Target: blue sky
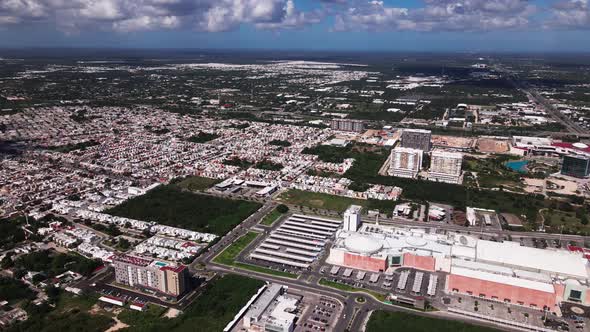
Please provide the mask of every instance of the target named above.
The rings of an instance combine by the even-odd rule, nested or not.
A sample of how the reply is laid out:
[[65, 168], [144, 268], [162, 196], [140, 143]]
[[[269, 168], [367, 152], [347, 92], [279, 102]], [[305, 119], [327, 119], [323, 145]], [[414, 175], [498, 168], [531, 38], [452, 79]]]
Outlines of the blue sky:
[[321, 0], [1, 0], [0, 5], [0, 47], [70, 47], [201, 48], [205, 49], [232, 48], [339, 50], [485, 51], [530, 51], [535, 52], [590, 51], [590, 7], [587, 0], [401, 0], [394, 1]]

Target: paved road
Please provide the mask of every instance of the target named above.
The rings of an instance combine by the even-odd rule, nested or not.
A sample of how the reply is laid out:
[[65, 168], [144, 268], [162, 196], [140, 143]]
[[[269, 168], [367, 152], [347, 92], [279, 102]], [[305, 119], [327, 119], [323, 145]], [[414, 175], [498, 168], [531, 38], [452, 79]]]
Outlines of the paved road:
[[211, 246], [208, 251], [201, 255], [191, 264], [190, 269], [195, 270], [198, 264], [207, 264], [211, 259], [225, 248], [236, 240], [236, 239], [245, 234], [253, 227], [267, 214], [275, 207], [275, 204], [271, 202], [267, 202], [257, 211], [228, 233], [218, 240], [218, 242]]
[[[325, 260], [325, 255], [312, 271], [304, 271], [298, 279], [293, 279], [269, 275], [265, 274], [217, 264], [212, 262], [213, 258], [236, 239], [247, 232], [253, 227], [269, 212], [274, 208], [274, 204], [269, 202], [258, 211], [225, 236], [217, 243], [211, 247], [209, 251], [199, 257], [191, 267], [192, 272], [198, 270], [198, 265], [205, 265], [206, 269], [218, 273], [232, 273], [272, 282], [283, 284], [292, 288], [334, 298], [342, 303], [343, 307], [341, 317], [333, 328], [334, 331], [360, 331], [370, 311], [379, 310], [398, 311], [431, 317], [433, 313], [424, 313], [403, 307], [388, 305], [383, 303], [369, 295], [362, 294], [366, 299], [365, 303], [359, 304], [354, 300], [361, 294], [344, 291], [317, 284], [319, 280], [324, 276], [317, 271], [317, 267]], [[445, 316], [443, 313], [442, 318], [468, 321], [480, 325], [498, 327], [492, 323], [476, 321], [467, 317]]]
[[543, 107], [546, 112], [563, 125], [572, 133], [577, 134], [588, 134], [587, 130], [565, 115], [555, 108], [551, 102], [550, 102], [537, 91], [521, 80], [519, 78], [515, 73], [506, 69], [501, 64], [495, 64], [494, 68], [500, 72], [504, 73], [506, 78], [518, 89], [522, 90], [531, 99]]

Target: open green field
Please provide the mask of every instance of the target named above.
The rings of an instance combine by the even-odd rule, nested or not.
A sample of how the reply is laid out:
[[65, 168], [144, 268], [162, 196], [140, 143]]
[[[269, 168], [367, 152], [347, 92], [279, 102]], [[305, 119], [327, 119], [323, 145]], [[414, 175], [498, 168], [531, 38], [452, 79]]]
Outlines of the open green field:
[[76, 332], [80, 331], [87, 332], [102, 332], [106, 330], [116, 322], [105, 312], [91, 314], [89, 311], [93, 305], [97, 303], [97, 298], [92, 296], [77, 296], [61, 292], [58, 298], [54, 309], [49, 308], [45, 312], [43, 308], [39, 308], [32, 313], [27, 320], [10, 327], [7, 331], [27, 331], [50, 332], [58, 331], [63, 332]]
[[195, 192], [196, 191], [203, 191], [222, 181], [221, 180], [197, 176], [190, 176], [183, 179], [178, 180], [173, 183], [176, 187], [186, 190]]
[[283, 203], [298, 206], [303, 206], [312, 209], [321, 209], [333, 211], [340, 213], [344, 212], [352, 204], [363, 206], [367, 209], [376, 209], [384, 213], [391, 214], [396, 203], [392, 201], [369, 199], [370, 200], [355, 199], [347, 197], [304, 191], [295, 189], [291, 189], [282, 193], [277, 200]]
[[587, 214], [587, 212], [581, 209], [570, 211], [566, 211], [551, 209], [544, 209], [542, 215], [545, 221], [545, 227], [554, 232], [562, 232], [566, 234], [578, 234], [583, 235], [590, 234], [590, 226]]
[[496, 175], [486, 174], [478, 174], [477, 178], [477, 182], [481, 188], [501, 188], [516, 192], [523, 192], [524, 185], [519, 181], [504, 177]]
[[135, 323], [125, 331], [134, 332], [182, 332], [187, 331], [220, 332], [230, 322], [239, 311], [264, 283], [263, 281], [235, 275], [226, 275], [208, 284], [205, 289], [183, 313], [175, 318], [163, 318], [156, 311], [152, 312], [148, 310], [147, 312], [135, 314], [131, 317], [123, 317], [124, 320], [128, 320]]
[[221, 235], [225, 234], [261, 207], [260, 203], [222, 198], [201, 194], [186, 192], [179, 189], [172, 185], [156, 187], [144, 195], [133, 198], [117, 206], [106, 211], [108, 214], [135, 219], [149, 221], [155, 221], [161, 224], [183, 228], [201, 232], [206, 232]]
[[151, 324], [156, 320], [166, 318], [161, 318], [167, 309], [158, 305], [152, 304], [151, 303], [141, 312], [130, 309], [126, 309], [121, 312], [117, 317], [120, 321], [126, 324], [131, 326], [136, 329], [144, 328], [144, 325]]
[[268, 214], [264, 217], [260, 223], [260, 224], [270, 226], [284, 214], [281, 213], [275, 208]]
[[295, 189], [291, 189], [281, 194], [279, 200], [284, 203], [299, 206], [305, 206], [309, 208], [316, 208], [340, 212], [344, 212], [351, 204], [354, 204], [366, 206], [367, 201], [354, 199], [346, 197], [325, 194], [305, 191]]
[[16, 268], [28, 271], [44, 271], [48, 277], [53, 277], [69, 270], [88, 276], [98, 267], [102, 264], [100, 261], [89, 259], [76, 253], [59, 253], [52, 250], [44, 250], [42, 251], [32, 252], [18, 257], [15, 261], [15, 266]]
[[341, 290], [349, 292], [360, 293], [364, 293], [369, 294], [373, 296], [377, 299], [381, 301], [385, 301], [386, 295], [381, 293], [365, 289], [357, 288], [344, 284], [336, 282], [330, 281], [324, 278], [321, 278], [318, 283], [321, 285]]
[[297, 275], [287, 272], [274, 270], [259, 266], [237, 262], [235, 260], [238, 255], [259, 235], [253, 232], [249, 232], [239, 238], [215, 257], [213, 261], [216, 263], [240, 268], [255, 272], [296, 279]]
[[482, 327], [461, 322], [420, 316], [401, 312], [376, 311], [372, 313], [366, 328], [366, 332], [387, 332], [391, 331], [418, 332], [430, 332], [434, 331], [439, 332], [488, 332], [499, 331], [491, 328]]
[[254, 232], [249, 232], [244, 235], [240, 237], [236, 240], [229, 246], [224, 249], [220, 254], [215, 257], [214, 262], [221, 264], [228, 265], [233, 265], [235, 259], [239, 254], [242, 251], [259, 235]]

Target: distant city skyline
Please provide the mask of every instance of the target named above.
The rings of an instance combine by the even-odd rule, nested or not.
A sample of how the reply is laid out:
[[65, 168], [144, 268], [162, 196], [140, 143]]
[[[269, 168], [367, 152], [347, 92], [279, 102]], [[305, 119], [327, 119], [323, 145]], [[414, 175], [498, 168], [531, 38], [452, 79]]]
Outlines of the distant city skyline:
[[567, 51], [580, 52], [590, 51], [590, 7], [587, 0], [418, 0], [396, 1], [322, 0], [104, 0], [98, 1], [21, 0], [0, 2], [0, 47], [68, 47], [254, 49], [347, 50], [372, 51], [520, 51], [543, 52]]

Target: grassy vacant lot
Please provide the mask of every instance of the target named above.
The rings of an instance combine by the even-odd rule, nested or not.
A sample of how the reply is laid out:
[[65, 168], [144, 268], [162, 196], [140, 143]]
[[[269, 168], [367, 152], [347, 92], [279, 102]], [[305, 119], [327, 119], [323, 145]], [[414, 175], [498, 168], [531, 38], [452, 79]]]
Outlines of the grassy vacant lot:
[[186, 190], [195, 192], [196, 191], [202, 191], [207, 189], [211, 187], [220, 182], [220, 180], [197, 176], [190, 176], [183, 179], [178, 180], [173, 183], [178, 188]]
[[232, 265], [235, 259], [239, 254], [242, 251], [259, 235], [253, 232], [249, 232], [236, 240], [229, 246], [224, 249], [216, 258], [215, 256], [214, 262], [221, 264], [228, 265]]
[[293, 205], [304, 206], [311, 208], [316, 208], [334, 211], [343, 212], [352, 204], [364, 205], [366, 206], [367, 201], [338, 196], [292, 189], [285, 192], [279, 197], [282, 202]]
[[224, 249], [214, 260], [215, 263], [236, 267], [256, 272], [296, 279], [297, 275], [290, 273], [281, 271], [277, 271], [259, 266], [242, 263], [235, 261], [236, 257], [256, 238], [258, 234], [253, 232], [248, 232], [248, 233], [240, 237], [229, 246]]
[[51, 250], [44, 250], [23, 255], [15, 260], [15, 266], [20, 269], [28, 271], [44, 271], [48, 277], [53, 277], [69, 270], [88, 276], [98, 267], [101, 265], [100, 261], [86, 258], [78, 254], [72, 253], [65, 254], [56, 252]]
[[299, 206], [304, 206], [313, 209], [321, 209], [339, 212], [342, 213], [352, 204], [360, 205], [368, 209], [377, 209], [384, 213], [391, 213], [395, 205], [393, 201], [367, 200], [355, 199], [346, 197], [305, 191], [292, 189], [281, 194], [279, 200], [284, 203]]
[[433, 331], [442, 332], [492, 332], [497, 330], [490, 328], [477, 326], [461, 322], [427, 317], [399, 312], [376, 311], [372, 313], [366, 328], [366, 332], [388, 332], [393, 330], [408, 332], [429, 332]]
[[284, 214], [281, 213], [275, 208], [268, 214], [264, 217], [260, 223], [264, 225], [270, 226]]
[[353, 287], [345, 284], [340, 283], [327, 280], [323, 278], [319, 279], [319, 284], [325, 286], [345, 291], [349, 292], [353, 292], [364, 293], [372, 295], [376, 298], [381, 301], [385, 301], [386, 296], [384, 294], [369, 290], [358, 288]]
[[92, 314], [88, 312], [97, 301], [97, 298], [90, 296], [76, 296], [61, 292], [54, 309], [47, 308], [48, 312], [41, 309], [35, 310], [31, 316], [25, 321], [9, 328], [8, 331], [27, 331], [50, 332], [56, 331], [65, 332], [76, 332], [80, 331], [89, 332], [102, 332], [106, 330], [115, 323], [113, 319], [105, 314], [100, 313]]
[[582, 209], [574, 210], [569, 212], [560, 210], [550, 209], [546, 209], [542, 212], [545, 222], [545, 227], [553, 232], [562, 232], [566, 234], [579, 234], [583, 235], [590, 234], [590, 227], [587, 212]]
[[208, 284], [202, 294], [179, 316], [175, 318], [164, 318], [149, 311], [141, 315], [141, 319], [132, 318], [132, 322], [136, 322], [126, 331], [156, 332], [189, 331], [215, 332], [222, 331], [225, 326], [233, 319], [235, 314], [240, 310], [265, 282], [236, 275], [226, 275]]
[[165, 320], [165, 318], [161, 318], [164, 313], [167, 309], [163, 307], [153, 304], [149, 304], [146, 309], [142, 312], [134, 311], [136, 310], [126, 309], [120, 313], [117, 317], [120, 321], [126, 324], [131, 326], [136, 329], [141, 329], [147, 324], [152, 324], [156, 320], [161, 319]]
[[223, 235], [261, 207], [259, 203], [215, 197], [207, 195], [185, 192], [171, 185], [156, 188], [141, 196], [129, 200], [105, 212], [113, 215], [148, 221], [155, 221], [162, 224], [203, 232], [207, 232], [219, 235]]

